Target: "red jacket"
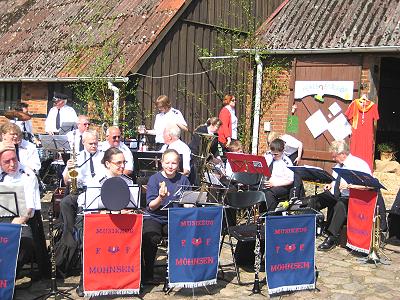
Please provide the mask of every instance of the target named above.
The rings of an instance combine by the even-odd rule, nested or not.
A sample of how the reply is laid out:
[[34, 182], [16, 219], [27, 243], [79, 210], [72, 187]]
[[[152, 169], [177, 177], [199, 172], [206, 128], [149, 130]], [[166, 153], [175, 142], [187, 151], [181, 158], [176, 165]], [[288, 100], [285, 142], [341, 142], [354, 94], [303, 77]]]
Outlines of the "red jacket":
[[219, 127], [218, 134], [218, 139], [222, 144], [226, 144], [227, 140], [227, 138], [232, 136], [232, 131], [231, 112], [225, 107], [223, 107], [220, 111], [219, 115], [219, 119], [222, 121], [222, 125]]

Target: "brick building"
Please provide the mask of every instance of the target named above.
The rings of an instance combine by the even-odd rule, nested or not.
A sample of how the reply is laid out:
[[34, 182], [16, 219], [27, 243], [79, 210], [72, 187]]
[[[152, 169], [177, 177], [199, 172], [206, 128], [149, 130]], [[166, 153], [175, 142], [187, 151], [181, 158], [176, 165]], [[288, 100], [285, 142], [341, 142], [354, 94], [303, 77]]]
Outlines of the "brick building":
[[[283, 90], [268, 109], [260, 117], [258, 153], [263, 153], [266, 148], [266, 138], [269, 133], [264, 131], [264, 122], [271, 122], [271, 130], [282, 133], [288, 132], [304, 142], [303, 164], [311, 164], [325, 168], [331, 165], [331, 157], [327, 150], [330, 143], [334, 138], [330, 132], [326, 131], [314, 138], [305, 122], [311, 115], [320, 110], [329, 122], [334, 119], [328, 108], [335, 102], [344, 113], [353, 99], [359, 98], [361, 93], [365, 93], [369, 99], [378, 104], [380, 117], [376, 127], [376, 143], [390, 140], [400, 145], [400, 130], [397, 125], [400, 112], [400, 106], [397, 100], [400, 89], [400, 76], [398, 72], [400, 65], [400, 32], [399, 27], [400, 5], [398, 0], [359, 1], [345, 0], [341, 1], [321, 0], [308, 1], [294, 0], [286, 0], [257, 30], [258, 49], [238, 49], [237, 52], [256, 53], [262, 56], [264, 70], [270, 65], [273, 60], [285, 61], [285, 65], [277, 78]], [[325, 84], [350, 82], [352, 88], [347, 99], [335, 95], [322, 93], [324, 102], [316, 100], [316, 92], [295, 99], [296, 87], [300, 82], [306, 83], [321, 82]], [[263, 98], [268, 87], [263, 86]], [[292, 114], [293, 104], [296, 108]], [[264, 71], [264, 86], [266, 78]]]

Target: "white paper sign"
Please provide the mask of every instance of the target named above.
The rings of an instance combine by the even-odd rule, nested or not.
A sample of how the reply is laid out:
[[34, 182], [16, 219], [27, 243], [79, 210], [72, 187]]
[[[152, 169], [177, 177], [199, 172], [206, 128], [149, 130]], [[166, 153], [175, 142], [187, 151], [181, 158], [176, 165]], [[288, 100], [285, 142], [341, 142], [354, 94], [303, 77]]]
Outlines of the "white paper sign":
[[331, 115], [336, 116], [339, 112], [343, 111], [342, 110], [338, 103], [336, 102], [335, 102], [329, 107], [329, 111], [333, 114]]
[[307, 96], [312, 95], [318, 95], [322, 97], [324, 95], [333, 95], [349, 101], [353, 99], [353, 95], [354, 83], [353, 81], [295, 81], [295, 90], [294, 99], [301, 99]]
[[314, 138], [316, 138], [325, 131], [328, 127], [328, 122], [323, 114], [321, 110], [318, 110], [308, 118], [305, 122], [312, 134]]
[[328, 128], [329, 131], [333, 137], [336, 141], [342, 140], [344, 139], [352, 133], [352, 129], [350, 124], [347, 120], [345, 116], [341, 113], [333, 120], [329, 123]]

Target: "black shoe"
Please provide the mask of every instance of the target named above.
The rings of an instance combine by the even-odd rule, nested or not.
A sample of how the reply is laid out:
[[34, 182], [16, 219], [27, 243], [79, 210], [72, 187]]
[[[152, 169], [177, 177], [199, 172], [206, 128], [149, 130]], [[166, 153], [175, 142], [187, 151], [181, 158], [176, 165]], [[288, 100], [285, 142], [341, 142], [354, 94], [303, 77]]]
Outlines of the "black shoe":
[[75, 289], [77, 295], [80, 297], [84, 297], [84, 293], [82, 287], [79, 285], [76, 289], [76, 291]]
[[338, 243], [338, 239], [335, 237], [331, 235], [329, 235], [324, 241], [323, 243], [319, 245], [317, 249], [320, 251], [328, 251], [336, 247]]

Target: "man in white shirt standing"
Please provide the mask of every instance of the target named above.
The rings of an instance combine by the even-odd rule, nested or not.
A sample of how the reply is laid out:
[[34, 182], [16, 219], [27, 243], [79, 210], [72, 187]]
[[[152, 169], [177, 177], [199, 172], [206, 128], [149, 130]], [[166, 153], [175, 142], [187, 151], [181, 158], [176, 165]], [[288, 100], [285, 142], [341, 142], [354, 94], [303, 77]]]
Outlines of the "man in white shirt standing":
[[180, 154], [182, 154], [183, 160], [183, 175], [189, 175], [190, 171], [190, 159], [191, 151], [189, 147], [181, 139], [180, 141], [181, 129], [175, 124], [168, 124], [165, 128], [163, 133], [163, 137], [165, 145], [162, 147], [161, 152], [163, 152], [167, 149], [172, 149], [176, 150]]
[[53, 99], [53, 106], [50, 110], [46, 119], [45, 124], [45, 131], [50, 134], [58, 133], [63, 123], [68, 122], [76, 122], [78, 118], [76, 113], [74, 109], [66, 104], [68, 99], [67, 95], [60, 93], [55, 92]]
[[103, 142], [101, 146], [101, 150], [104, 152], [110, 148], [113, 147], [117, 148], [123, 152], [126, 162], [124, 170], [124, 174], [130, 176], [133, 172], [133, 156], [131, 150], [122, 142], [122, 138], [120, 129], [116, 126], [112, 126], [107, 129], [106, 134], [106, 141]]

